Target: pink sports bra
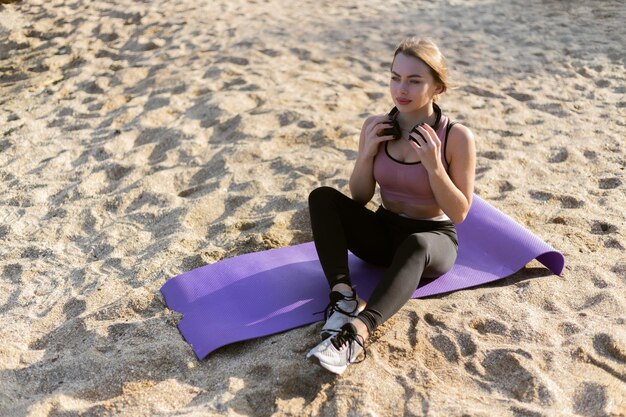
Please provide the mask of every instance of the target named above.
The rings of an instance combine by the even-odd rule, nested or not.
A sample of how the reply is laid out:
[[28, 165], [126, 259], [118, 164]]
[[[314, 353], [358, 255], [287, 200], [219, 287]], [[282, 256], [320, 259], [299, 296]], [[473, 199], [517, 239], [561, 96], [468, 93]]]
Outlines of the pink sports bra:
[[[381, 196], [384, 200], [404, 202], [409, 204], [418, 206], [436, 203], [436, 201], [428, 180], [428, 173], [420, 162], [407, 163], [394, 159], [388, 152], [387, 141], [379, 147], [379, 151], [375, 157], [373, 171], [375, 181], [379, 184]], [[446, 116], [442, 115], [436, 128], [436, 132], [441, 142], [441, 159], [447, 172], [449, 165], [446, 158], [446, 151], [447, 139], [450, 129], [454, 123], [449, 120]]]

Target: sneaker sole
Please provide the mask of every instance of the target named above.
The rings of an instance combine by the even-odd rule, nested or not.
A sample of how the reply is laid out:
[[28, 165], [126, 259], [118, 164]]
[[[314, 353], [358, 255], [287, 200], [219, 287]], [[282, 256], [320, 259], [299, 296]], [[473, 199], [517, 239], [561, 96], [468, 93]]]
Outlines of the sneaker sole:
[[322, 367], [338, 375], [341, 375], [347, 368], [347, 366], [335, 366], [323, 363], [324, 362], [319, 362]]
[[308, 359], [313, 360], [319, 364], [322, 367], [335, 374], [340, 375], [347, 369], [347, 365], [340, 366], [336, 366], [325, 363], [321, 361], [320, 361], [318, 357], [314, 355], [310, 355], [312, 356], [307, 356]]

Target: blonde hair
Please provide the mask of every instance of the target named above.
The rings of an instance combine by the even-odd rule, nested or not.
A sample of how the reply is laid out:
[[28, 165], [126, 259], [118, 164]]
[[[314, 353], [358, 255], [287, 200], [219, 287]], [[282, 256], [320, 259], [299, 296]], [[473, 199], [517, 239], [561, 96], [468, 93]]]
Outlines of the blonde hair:
[[419, 59], [427, 65], [436, 83], [441, 86], [442, 90], [440, 94], [444, 93], [450, 86], [447, 73], [447, 68], [445, 58], [436, 44], [431, 39], [423, 39], [411, 37], [404, 40], [398, 45], [395, 51], [393, 60], [391, 64], [392, 68], [396, 56], [401, 53], [405, 55]]

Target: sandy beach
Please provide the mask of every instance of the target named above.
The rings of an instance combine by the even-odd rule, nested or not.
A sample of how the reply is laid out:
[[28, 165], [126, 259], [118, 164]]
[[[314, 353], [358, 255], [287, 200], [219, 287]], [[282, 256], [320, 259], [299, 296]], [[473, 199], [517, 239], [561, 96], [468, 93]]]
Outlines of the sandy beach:
[[[0, 417], [132, 416], [626, 416], [626, 28], [626, 7], [622, 1], [388, 1], [186, 0], [178, 1], [20, 1], [0, 6]], [[562, 276], [555, 276], [535, 260], [514, 275], [490, 285], [410, 302], [372, 336], [367, 360], [337, 377], [304, 359], [307, 351], [316, 344], [321, 323], [227, 346], [198, 361], [176, 327], [182, 316], [166, 308], [159, 289], [172, 276], [236, 255], [311, 241], [307, 196], [316, 186], [329, 185], [346, 192], [364, 117], [387, 112], [393, 106], [388, 91], [389, 66], [396, 43], [408, 35], [434, 38], [446, 56], [454, 87], [439, 102], [445, 114], [471, 128], [477, 139], [476, 193], [563, 253], [567, 262]]]

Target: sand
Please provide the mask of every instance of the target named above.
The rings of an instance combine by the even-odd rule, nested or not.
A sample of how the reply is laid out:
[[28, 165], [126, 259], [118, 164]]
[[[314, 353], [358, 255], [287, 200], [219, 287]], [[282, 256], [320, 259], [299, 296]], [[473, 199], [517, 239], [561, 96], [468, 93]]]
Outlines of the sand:
[[[32, 0], [0, 4], [0, 416], [626, 416], [626, 149], [625, 5], [620, 1], [354, 1], [220, 0], [84, 1]], [[364, 117], [389, 111], [388, 66], [394, 46], [407, 35], [432, 36], [446, 53], [455, 87], [441, 99], [446, 115], [471, 127], [478, 140], [476, 193], [560, 250], [567, 259], [562, 277], [552, 275], [535, 260], [517, 274], [491, 285], [410, 302], [372, 337], [367, 360], [336, 377], [303, 358], [316, 340], [321, 323], [224, 347], [199, 362], [176, 328], [180, 315], [167, 309], [158, 290], [170, 277], [229, 256], [311, 241], [306, 197], [313, 188], [326, 184], [346, 191]]]

